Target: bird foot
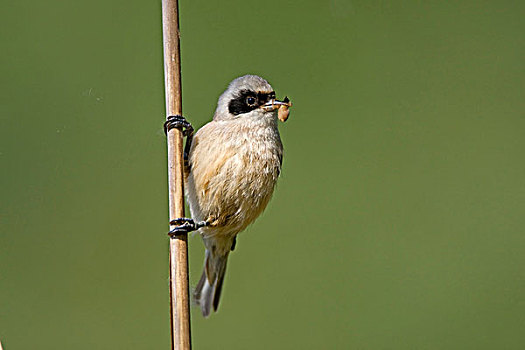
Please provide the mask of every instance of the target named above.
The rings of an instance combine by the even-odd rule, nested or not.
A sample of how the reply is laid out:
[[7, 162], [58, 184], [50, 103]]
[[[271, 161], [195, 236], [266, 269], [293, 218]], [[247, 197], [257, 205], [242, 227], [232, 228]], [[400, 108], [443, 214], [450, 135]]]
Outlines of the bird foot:
[[172, 129], [175, 128], [179, 129], [182, 133], [183, 136], [187, 137], [187, 138], [183, 153], [184, 165], [189, 168], [188, 160], [192, 142], [194, 130], [192, 126], [183, 116], [179, 115], [175, 115], [173, 116], [169, 116], [164, 124], [164, 130], [166, 134]]
[[183, 116], [179, 115], [175, 115], [173, 116], [169, 116], [164, 124], [164, 130], [166, 134], [172, 129], [175, 128], [179, 129], [183, 134], [183, 136], [193, 135], [194, 130], [192, 126]]
[[186, 234], [190, 232], [195, 231], [202, 227], [209, 226], [209, 222], [205, 221], [196, 222], [190, 218], [178, 218], [170, 221], [170, 225], [178, 225], [171, 230], [167, 233], [172, 237], [181, 234]]

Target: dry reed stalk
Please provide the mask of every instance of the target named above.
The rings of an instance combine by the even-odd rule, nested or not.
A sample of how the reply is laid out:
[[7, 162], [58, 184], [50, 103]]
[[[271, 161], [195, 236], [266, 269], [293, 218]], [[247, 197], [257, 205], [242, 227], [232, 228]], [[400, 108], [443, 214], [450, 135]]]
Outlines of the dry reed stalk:
[[[172, 350], [187, 350], [191, 348], [190, 314], [189, 291], [187, 234], [178, 234], [169, 239], [170, 283], [170, 300], [171, 320]], [[180, 38], [177, 0], [162, 0], [163, 43], [164, 53], [164, 63], [166, 110], [166, 116], [182, 115], [180, 52]], [[173, 128], [167, 132], [168, 160], [169, 206], [170, 220], [184, 217], [183, 161], [183, 136], [180, 130]]]

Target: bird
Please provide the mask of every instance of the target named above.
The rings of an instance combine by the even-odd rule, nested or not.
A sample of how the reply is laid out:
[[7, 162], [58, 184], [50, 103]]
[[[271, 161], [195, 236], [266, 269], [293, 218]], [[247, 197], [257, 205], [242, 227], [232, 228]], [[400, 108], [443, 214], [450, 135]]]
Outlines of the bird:
[[275, 91], [266, 80], [256, 75], [244, 75], [233, 80], [219, 98], [213, 119], [202, 127], [194, 135], [192, 126], [181, 115], [168, 118], [168, 128], [186, 126], [185, 169], [184, 187], [192, 218], [181, 218], [173, 220], [169, 223], [178, 226], [169, 233], [174, 234], [196, 230], [202, 238], [205, 248], [205, 258], [203, 271], [193, 293], [193, 299], [200, 308], [203, 316], [208, 317], [212, 311], [217, 311], [229, 255], [235, 248], [237, 235], [244, 230], [263, 212], [271, 198], [280, 173], [283, 159], [283, 147], [278, 128], [278, 120], [286, 121], [291, 103], [287, 97], [281, 101], [276, 99]]

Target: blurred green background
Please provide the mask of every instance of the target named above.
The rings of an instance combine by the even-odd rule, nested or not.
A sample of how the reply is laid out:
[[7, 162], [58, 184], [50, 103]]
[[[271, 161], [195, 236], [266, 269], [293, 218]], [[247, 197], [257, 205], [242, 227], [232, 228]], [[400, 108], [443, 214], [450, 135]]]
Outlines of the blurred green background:
[[[290, 119], [280, 126], [285, 150], [284, 168], [274, 198], [261, 218], [239, 237], [237, 249], [231, 256], [220, 311], [205, 321], [196, 307], [192, 309], [193, 345], [197, 349], [525, 349], [525, 3], [521, 1], [251, 1], [180, 1], [184, 113], [198, 128], [211, 119], [217, 98], [233, 78], [251, 72], [269, 79], [280, 96], [288, 95], [294, 103]], [[5, 349], [170, 349], [169, 330], [166, 145], [162, 127], [164, 108], [160, 1], [6, 1], [1, 3], [1, 132], [0, 337]], [[190, 239], [190, 279], [194, 286], [201, 270], [203, 251], [199, 236]]]

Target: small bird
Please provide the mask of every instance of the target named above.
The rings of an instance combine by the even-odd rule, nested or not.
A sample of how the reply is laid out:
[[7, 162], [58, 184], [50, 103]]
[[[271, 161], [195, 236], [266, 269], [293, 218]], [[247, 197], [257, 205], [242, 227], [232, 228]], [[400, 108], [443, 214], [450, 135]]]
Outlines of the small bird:
[[208, 318], [212, 308], [217, 311], [229, 253], [235, 249], [237, 235], [253, 222], [263, 212], [271, 197], [281, 170], [283, 147], [278, 129], [277, 120], [286, 121], [291, 105], [287, 97], [283, 101], [275, 100], [275, 92], [267, 81], [257, 75], [245, 75], [232, 81], [219, 99], [213, 120], [205, 125], [193, 135], [191, 125], [181, 116], [171, 117], [173, 127], [185, 126], [188, 130], [184, 133], [188, 136], [185, 151], [185, 192], [192, 218], [183, 218], [172, 220], [171, 224], [179, 225], [169, 233], [198, 230], [206, 248], [203, 272], [193, 294], [195, 302], [200, 306], [203, 316]]

